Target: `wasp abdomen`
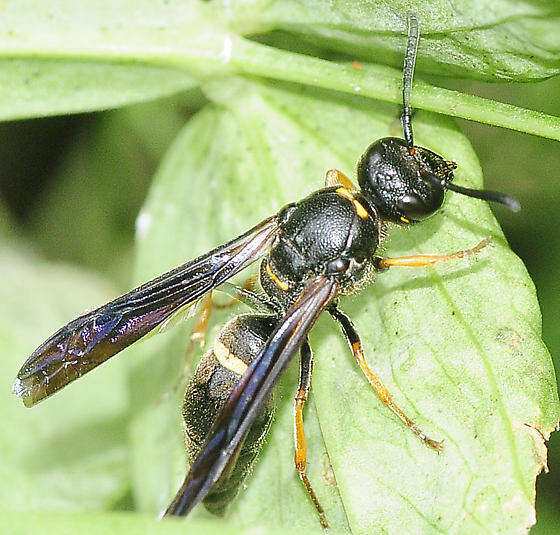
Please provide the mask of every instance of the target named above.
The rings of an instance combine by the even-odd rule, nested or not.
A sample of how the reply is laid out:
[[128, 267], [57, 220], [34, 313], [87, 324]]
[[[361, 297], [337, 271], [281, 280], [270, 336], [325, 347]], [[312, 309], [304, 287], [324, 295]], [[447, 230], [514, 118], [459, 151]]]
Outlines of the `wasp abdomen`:
[[[213, 346], [200, 360], [185, 395], [183, 409], [187, 450], [191, 464], [198, 455], [213, 424], [245, 370], [262, 348], [274, 329], [277, 319], [271, 315], [238, 315], [224, 326]], [[248, 433], [234, 465], [212, 488], [203, 502], [207, 509], [214, 514], [223, 514], [227, 506], [235, 497], [261, 446], [272, 419], [273, 409], [269, 403], [263, 407]]]

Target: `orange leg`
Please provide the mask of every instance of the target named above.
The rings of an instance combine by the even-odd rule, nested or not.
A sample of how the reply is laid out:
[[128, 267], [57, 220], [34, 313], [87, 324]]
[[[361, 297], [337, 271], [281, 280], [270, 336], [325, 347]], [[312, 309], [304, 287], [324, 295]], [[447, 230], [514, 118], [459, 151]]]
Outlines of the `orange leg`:
[[189, 344], [186, 352], [189, 359], [193, 352], [195, 344], [198, 342], [201, 350], [203, 350], [205, 345], [205, 341], [212, 309], [214, 305], [212, 297], [212, 292], [209, 292], [201, 301], [199, 313], [197, 317], [189, 340]]
[[331, 306], [328, 310], [336, 321], [339, 323], [350, 345], [352, 351], [362, 371], [380, 399], [423, 443], [439, 452], [443, 449], [443, 443], [430, 438], [396, 405], [387, 389], [378, 376], [369, 366], [366, 362], [362, 344], [358, 334], [351, 320], [340, 310], [336, 307]]
[[200, 300], [200, 309], [195, 322], [185, 353], [185, 364], [180, 379], [171, 390], [162, 396], [162, 401], [168, 399], [171, 395], [175, 395], [178, 391], [183, 390], [191, 369], [196, 345], [199, 345], [201, 351], [204, 350], [211, 312], [213, 308], [221, 309], [228, 308], [240, 301], [244, 290], [249, 291], [253, 289], [257, 280], [257, 274], [250, 277], [246, 280], [241, 288], [236, 288], [238, 295], [231, 297], [229, 301], [223, 304], [214, 302], [213, 297], [213, 292], [210, 292]]
[[257, 272], [246, 280], [240, 288], [237, 285], [237, 295], [231, 297], [229, 301], [223, 304], [214, 302], [212, 304], [212, 308], [223, 309], [229, 308], [233, 306], [240, 301], [244, 291], [251, 292], [254, 288], [257, 282], [259, 276]]
[[475, 255], [490, 243], [490, 238], [485, 238], [477, 245], [471, 249], [459, 251], [451, 254], [443, 255], [418, 255], [390, 258], [381, 258], [377, 260], [377, 266], [381, 269], [387, 269], [392, 266], [411, 267], [420, 267], [431, 266], [435, 264], [463, 258]]
[[313, 361], [313, 357], [311, 349], [307, 340], [303, 344], [301, 350], [300, 380], [298, 392], [295, 398], [294, 417], [295, 453], [294, 460], [296, 471], [317, 511], [321, 524], [325, 530], [328, 530], [328, 525], [324, 511], [316, 495], [306, 474], [307, 458], [307, 449], [303, 423], [303, 409], [308, 396], [312, 371]]
[[340, 171], [336, 169], [330, 169], [326, 174], [325, 183], [326, 187], [339, 186], [346, 188], [349, 192], [353, 194], [358, 192], [357, 188], [349, 178]]
[[223, 303], [216, 303], [213, 299], [213, 292], [209, 292], [201, 301], [200, 310], [191, 334], [187, 351], [188, 360], [190, 361], [194, 349], [194, 345], [198, 342], [201, 350], [204, 350], [207, 332], [212, 309], [225, 309], [233, 306], [240, 301], [243, 291], [251, 291], [254, 287], [258, 278], [257, 273], [246, 280], [238, 291], [238, 294], [230, 298], [229, 302]]
[[185, 353], [185, 359], [182, 373], [177, 381], [171, 389], [162, 394], [159, 403], [165, 402], [180, 391], [184, 391], [187, 380], [192, 366], [193, 356], [197, 342], [201, 350], [204, 349], [206, 334], [208, 328], [211, 311], [213, 307], [212, 296], [212, 292], [210, 292], [200, 300], [200, 309], [195, 322]]

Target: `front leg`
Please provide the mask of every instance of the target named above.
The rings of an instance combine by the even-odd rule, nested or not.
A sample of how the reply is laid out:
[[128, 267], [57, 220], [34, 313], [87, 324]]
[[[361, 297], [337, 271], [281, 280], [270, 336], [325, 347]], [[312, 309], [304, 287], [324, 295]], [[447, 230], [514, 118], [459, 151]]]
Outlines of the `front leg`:
[[376, 257], [375, 264], [378, 269], [383, 270], [396, 266], [405, 267], [424, 267], [431, 266], [435, 264], [454, 260], [476, 255], [485, 247], [490, 244], [491, 238], [486, 238], [474, 247], [470, 249], [458, 251], [447, 255], [417, 255], [401, 257], [385, 258]]

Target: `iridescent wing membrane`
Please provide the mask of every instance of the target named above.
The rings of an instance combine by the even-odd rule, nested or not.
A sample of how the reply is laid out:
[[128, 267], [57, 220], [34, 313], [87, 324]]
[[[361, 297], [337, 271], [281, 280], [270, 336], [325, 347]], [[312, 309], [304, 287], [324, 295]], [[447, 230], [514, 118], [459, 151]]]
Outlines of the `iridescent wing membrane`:
[[76, 318], [58, 331], [34, 351], [21, 368], [13, 385], [13, 392], [22, 398], [25, 405], [30, 407], [72, 382], [149, 333], [172, 317], [178, 310], [191, 304], [246, 267], [268, 251], [278, 233], [277, 217], [273, 215], [241, 236], [138, 287], [93, 311]]

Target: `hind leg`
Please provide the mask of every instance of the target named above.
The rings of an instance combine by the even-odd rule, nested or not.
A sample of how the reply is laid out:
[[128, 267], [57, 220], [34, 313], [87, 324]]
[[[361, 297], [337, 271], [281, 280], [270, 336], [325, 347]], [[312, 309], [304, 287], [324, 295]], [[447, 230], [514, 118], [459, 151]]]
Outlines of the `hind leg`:
[[316, 495], [306, 474], [307, 458], [307, 449], [303, 421], [303, 409], [308, 396], [312, 372], [313, 362], [313, 355], [307, 338], [301, 346], [300, 376], [298, 392], [295, 398], [294, 415], [295, 454], [294, 459], [295, 467], [299, 477], [303, 484], [316, 510], [323, 528], [327, 531], [328, 525], [324, 511], [320, 504]]

